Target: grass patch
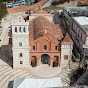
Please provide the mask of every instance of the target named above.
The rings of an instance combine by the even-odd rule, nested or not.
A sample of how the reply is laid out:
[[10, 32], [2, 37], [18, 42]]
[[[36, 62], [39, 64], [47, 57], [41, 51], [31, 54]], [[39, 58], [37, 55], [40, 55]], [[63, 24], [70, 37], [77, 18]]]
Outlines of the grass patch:
[[58, 10], [62, 9], [63, 11], [63, 7], [59, 7], [53, 6], [51, 4], [51, 6], [43, 8], [43, 10]]

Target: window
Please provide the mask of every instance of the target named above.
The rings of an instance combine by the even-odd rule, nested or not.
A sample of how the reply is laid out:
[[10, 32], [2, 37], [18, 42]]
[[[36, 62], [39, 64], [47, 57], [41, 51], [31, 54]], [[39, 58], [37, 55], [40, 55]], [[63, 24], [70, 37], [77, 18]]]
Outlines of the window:
[[23, 64], [23, 61], [20, 61], [20, 64]]
[[22, 46], [22, 43], [20, 41], [19, 46]]
[[57, 46], [55, 46], [55, 50], [57, 50]]
[[20, 53], [20, 57], [22, 57], [22, 53]]
[[24, 26], [23, 31], [24, 32], [26, 32], [26, 28]]
[[81, 35], [81, 40], [82, 38], [82, 33]]
[[44, 50], [48, 49], [47, 48], [46, 44], [45, 46], [44, 44]]
[[35, 46], [33, 46], [33, 50], [35, 50]]
[[21, 26], [19, 29], [19, 32], [21, 32]]
[[67, 60], [68, 60], [68, 55], [64, 55], [64, 59]]
[[15, 32], [17, 32], [17, 27], [15, 27]]

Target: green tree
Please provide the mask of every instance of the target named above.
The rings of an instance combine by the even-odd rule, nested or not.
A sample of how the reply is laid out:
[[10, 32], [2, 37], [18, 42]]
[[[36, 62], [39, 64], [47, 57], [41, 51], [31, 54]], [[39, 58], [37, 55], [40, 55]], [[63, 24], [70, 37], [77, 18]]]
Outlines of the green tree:
[[6, 7], [6, 5], [2, 3], [0, 3], [0, 20], [7, 14]]

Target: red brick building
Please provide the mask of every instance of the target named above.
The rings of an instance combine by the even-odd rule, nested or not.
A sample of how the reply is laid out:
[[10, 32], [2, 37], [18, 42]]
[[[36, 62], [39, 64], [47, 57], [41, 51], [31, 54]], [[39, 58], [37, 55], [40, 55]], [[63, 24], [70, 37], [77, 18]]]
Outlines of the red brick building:
[[[69, 35], [68, 34], [64, 37], [60, 28], [58, 24], [54, 24], [53, 20], [52, 22], [53, 17], [50, 13], [43, 11], [40, 7], [40, 10], [38, 11], [34, 11], [29, 17], [29, 30], [28, 28], [29, 33], [29, 48], [25, 48], [27, 47], [23, 45], [25, 45], [28, 41], [24, 42], [26, 40], [22, 39], [22, 37], [24, 38], [28, 36], [28, 35], [23, 34], [22, 35], [20, 30], [20, 35], [16, 30], [16, 33], [14, 31], [14, 26], [15, 25], [19, 26], [16, 29], [20, 26], [18, 24], [20, 24], [21, 26], [21, 21], [17, 23], [15, 24], [11, 25], [13, 26], [12, 32], [13, 36], [13, 42], [17, 41], [15, 42], [18, 42], [16, 43], [15, 44], [10, 41], [10, 44], [13, 44], [13, 53], [14, 51], [13, 58], [13, 63], [14, 63], [16, 63], [16, 65], [16, 67], [15, 64], [14, 65], [14, 68], [15, 66], [16, 68], [18, 64], [19, 67], [25, 67], [26, 62], [28, 65], [28, 59], [29, 61], [29, 65], [34, 65], [38, 66], [42, 64], [48, 64], [50, 66], [63, 66], [64, 64], [64, 67], [68, 65], [71, 58], [72, 53], [73, 43]], [[19, 43], [19, 40], [23, 46], [19, 46], [17, 45], [16, 47], [16, 44]], [[17, 57], [19, 58], [17, 59], [16, 55], [20, 54], [18, 53], [21, 52], [21, 57]], [[29, 49], [29, 56], [24, 52], [27, 52], [26, 49], [28, 50]], [[19, 21], [19, 17], [21, 18], [21, 16], [20, 16], [17, 18]], [[20, 61], [21, 60], [21, 63], [19, 63]], [[22, 57], [24, 59], [21, 59]], [[27, 61], [25, 60], [26, 58], [27, 60]], [[22, 24], [24, 25], [23, 22]], [[23, 49], [23, 53], [22, 51]], [[27, 59], [26, 57], [27, 55]], [[26, 25], [26, 22], [25, 23]]]

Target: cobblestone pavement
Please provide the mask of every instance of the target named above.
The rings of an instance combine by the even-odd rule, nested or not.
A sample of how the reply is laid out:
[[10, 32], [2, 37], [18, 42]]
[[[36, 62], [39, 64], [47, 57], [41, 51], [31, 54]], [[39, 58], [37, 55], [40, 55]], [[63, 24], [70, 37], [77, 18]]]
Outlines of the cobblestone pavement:
[[70, 83], [70, 77], [71, 77], [74, 70], [75, 69], [70, 69], [68, 68], [61, 70], [62, 69], [58, 67], [52, 68], [54, 67], [50, 67], [47, 65], [42, 65], [38, 67], [33, 67], [35, 68], [31, 67], [30, 67], [26, 69], [14, 69], [8, 65], [0, 65], [0, 88], [12, 88], [14, 79], [17, 78], [44, 78], [49, 77], [47, 78], [52, 77], [60, 77], [62, 81], [62, 85], [64, 86], [68, 85], [69, 87]]

